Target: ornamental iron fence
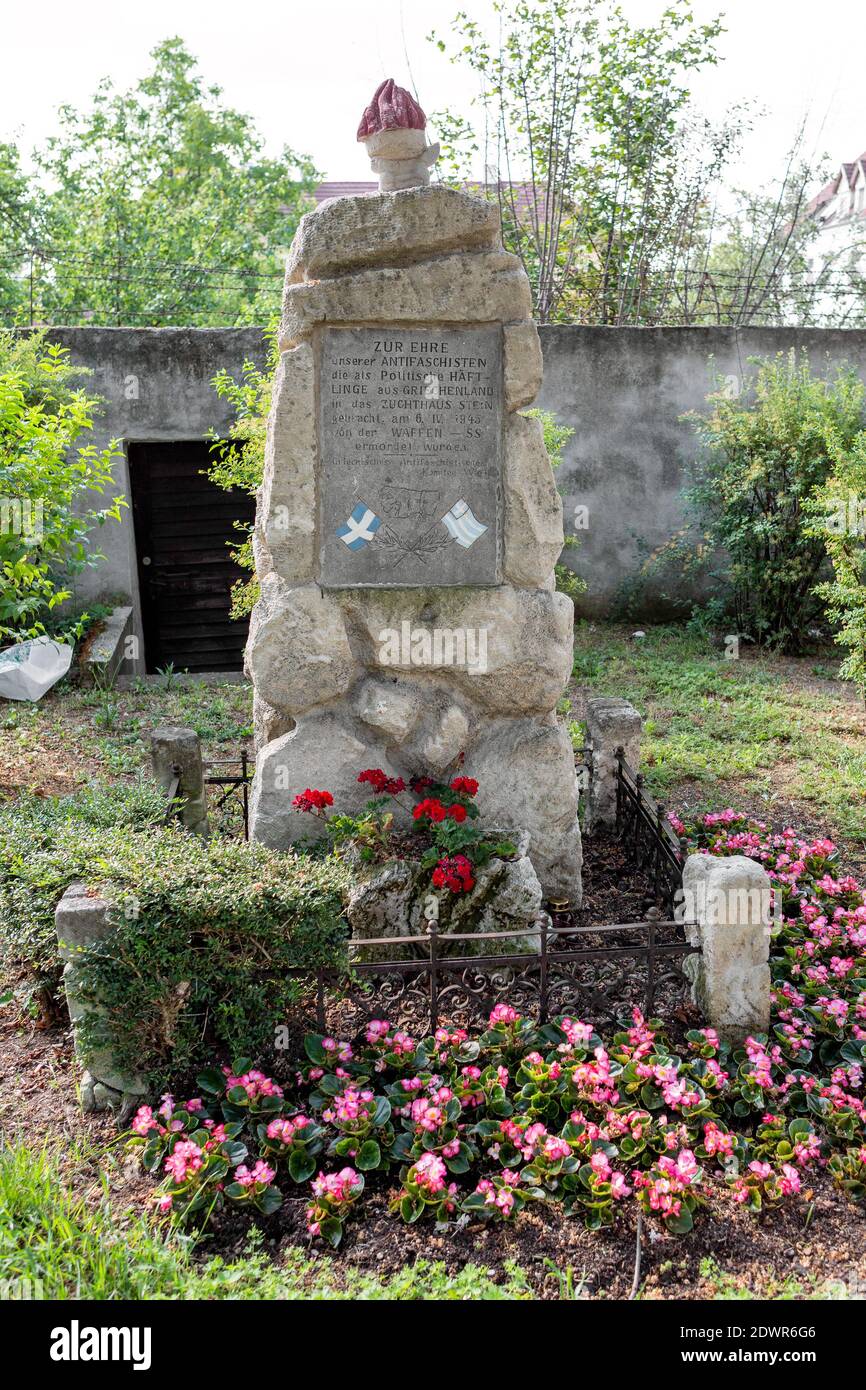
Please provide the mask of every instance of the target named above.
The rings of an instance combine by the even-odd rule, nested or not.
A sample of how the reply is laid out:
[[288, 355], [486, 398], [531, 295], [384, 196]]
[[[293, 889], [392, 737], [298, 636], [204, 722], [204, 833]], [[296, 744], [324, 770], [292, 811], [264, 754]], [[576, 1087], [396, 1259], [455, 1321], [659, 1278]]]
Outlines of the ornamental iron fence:
[[[684, 939], [684, 922], [664, 919], [658, 908], [651, 908], [643, 922], [575, 926], [568, 913], [542, 914], [537, 923], [538, 951], [497, 954], [494, 947], [508, 939], [526, 941], [526, 931], [467, 933], [440, 933], [433, 921], [422, 936], [373, 938], [349, 943], [349, 974], [323, 969], [317, 973], [315, 1007], [310, 1012], [319, 1031], [357, 1032], [372, 1018], [379, 1017], [409, 1031], [433, 1031], [442, 1024], [464, 1027], [484, 1021], [496, 1004], [505, 1003], [541, 1023], [561, 1015], [583, 1016], [599, 1030], [627, 1024], [635, 1007], [649, 1018], [661, 1008], [667, 1016], [683, 1005], [689, 985], [681, 967], [684, 958], [699, 951]], [[362, 949], [365, 954], [382, 950], [382, 959], [352, 959]], [[408, 958], [394, 959], [391, 951], [411, 952]], [[461, 954], [470, 945], [473, 954]]]
[[[205, 765], [204, 786], [220, 789], [214, 793], [212, 805], [208, 809], [218, 815], [227, 811], [236, 813], [228, 816], [228, 831], [235, 834], [238, 814], [240, 813], [243, 839], [249, 841], [249, 792], [253, 771], [246, 749], [242, 749], [238, 757], [218, 760], [208, 760]], [[211, 769], [226, 769], [216, 771]]]

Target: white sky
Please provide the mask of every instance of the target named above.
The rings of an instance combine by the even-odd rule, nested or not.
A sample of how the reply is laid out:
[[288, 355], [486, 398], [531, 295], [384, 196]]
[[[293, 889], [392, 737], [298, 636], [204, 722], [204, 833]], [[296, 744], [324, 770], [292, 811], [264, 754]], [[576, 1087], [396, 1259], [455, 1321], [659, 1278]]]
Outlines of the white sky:
[[[384, 75], [410, 87], [406, 53], [422, 104], [428, 111], [449, 105], [468, 115], [473, 89], [470, 74], [453, 66], [425, 38], [432, 28], [445, 38], [454, 13], [462, 8], [484, 23], [492, 17], [492, 0], [257, 0], [245, 6], [236, 0], [75, 0], [41, 0], [38, 5], [4, 6], [0, 111], [0, 139], [16, 138], [26, 151], [54, 130], [54, 109], [63, 102], [83, 104], [106, 73], [120, 86], [130, 85], [148, 69], [148, 51], [162, 38], [179, 33], [199, 60], [205, 79], [223, 86], [228, 103], [252, 113], [272, 150], [285, 142], [310, 154], [328, 178], [370, 178], [366, 156], [354, 137], [361, 110]], [[696, 18], [707, 21], [722, 9], [728, 30], [720, 43], [725, 62], [695, 79], [694, 96], [697, 107], [717, 119], [731, 102], [755, 97], [767, 110], [737, 172], [739, 182], [759, 188], [775, 173], [805, 112], [810, 116], [810, 152], [827, 153], [834, 164], [866, 150], [866, 6], [862, 0], [693, 0]], [[650, 22], [663, 10], [665, 0], [622, 0], [624, 9], [635, 21]]]

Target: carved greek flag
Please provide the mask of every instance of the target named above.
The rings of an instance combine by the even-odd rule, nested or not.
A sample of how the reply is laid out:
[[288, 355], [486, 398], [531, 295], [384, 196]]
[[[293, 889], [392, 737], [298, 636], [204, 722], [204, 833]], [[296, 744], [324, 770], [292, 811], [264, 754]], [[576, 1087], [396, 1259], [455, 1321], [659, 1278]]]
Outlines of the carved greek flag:
[[462, 547], [468, 549], [489, 528], [475, 517], [468, 504], [464, 499], [460, 499], [441, 520], [453, 538]]
[[336, 534], [351, 550], [358, 550], [374, 538], [376, 532], [381, 524], [381, 519], [363, 503], [359, 503], [354, 509], [346, 523], [338, 528]]

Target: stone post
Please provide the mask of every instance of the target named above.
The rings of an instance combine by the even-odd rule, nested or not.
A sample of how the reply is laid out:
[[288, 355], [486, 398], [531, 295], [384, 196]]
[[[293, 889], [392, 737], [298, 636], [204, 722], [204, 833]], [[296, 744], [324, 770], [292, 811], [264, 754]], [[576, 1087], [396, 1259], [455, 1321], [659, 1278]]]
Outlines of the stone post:
[[590, 698], [587, 703], [587, 743], [591, 750], [592, 763], [585, 826], [586, 833], [592, 833], [601, 828], [612, 828], [616, 822], [616, 751], [620, 746], [624, 749], [625, 760], [635, 772], [639, 771], [642, 718], [632, 705], [622, 697]]
[[[293, 797], [310, 787], [329, 790], [339, 811], [357, 812], [369, 798], [357, 772], [373, 766], [405, 779], [416, 773], [441, 779], [460, 769], [480, 782], [477, 804], [486, 824], [530, 835], [529, 855], [546, 896], [580, 905], [581, 847], [573, 751], [555, 710], [572, 668], [573, 604], [555, 588], [554, 567], [563, 546], [562, 506], [538, 421], [521, 413], [541, 388], [542, 362], [528, 279], [518, 258], [502, 250], [498, 209], [489, 202], [413, 176], [414, 187], [328, 200], [301, 220], [288, 260], [280, 340], [253, 546], [262, 595], [251, 619], [246, 661], [260, 709], [269, 711], [251, 795], [251, 837], [279, 849], [322, 830], [321, 822], [292, 810]], [[379, 89], [363, 137], [399, 120], [420, 135], [425, 117], [397, 90]]]
[[55, 921], [60, 957], [64, 961], [63, 980], [77, 1056], [83, 1068], [81, 1083], [81, 1103], [84, 1111], [89, 1112], [111, 1109], [124, 1117], [146, 1096], [148, 1088], [144, 1078], [119, 1071], [109, 1047], [85, 1051], [80, 1040], [80, 1025], [86, 1016], [94, 1016], [101, 1011], [97, 1005], [85, 1002], [81, 996], [78, 966], [80, 955], [87, 947], [110, 936], [115, 929], [110, 914], [111, 905], [107, 900], [80, 882], [68, 888], [55, 909]]
[[687, 928], [690, 944], [701, 946], [701, 954], [685, 958], [684, 970], [692, 981], [694, 999], [721, 1037], [732, 1043], [741, 1043], [749, 1034], [768, 1033], [770, 1016], [770, 974], [768, 962], [773, 903], [771, 881], [761, 865], [745, 856], [719, 857], [707, 854], [689, 855], [683, 872], [683, 912], [686, 920], [697, 924]]
[[177, 795], [184, 800], [179, 814], [182, 822], [189, 830], [204, 836], [209, 835], [203, 765], [199, 737], [194, 730], [177, 726], [161, 726], [151, 732], [151, 756], [154, 776], [167, 795], [175, 779], [179, 778]]

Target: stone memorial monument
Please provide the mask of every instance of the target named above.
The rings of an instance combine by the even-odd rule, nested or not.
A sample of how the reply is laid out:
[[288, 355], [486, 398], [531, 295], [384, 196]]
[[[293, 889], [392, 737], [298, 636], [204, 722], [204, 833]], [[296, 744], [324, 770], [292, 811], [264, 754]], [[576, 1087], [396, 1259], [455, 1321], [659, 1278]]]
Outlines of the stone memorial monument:
[[542, 361], [527, 278], [519, 260], [502, 249], [496, 205], [428, 181], [439, 148], [426, 143], [424, 114], [409, 94], [388, 81], [379, 87], [359, 126], [383, 191], [327, 201], [302, 219], [288, 260], [280, 345], [255, 533], [256, 564], [262, 592], [250, 628], [246, 663], [255, 688], [257, 759], [251, 806], [251, 836], [277, 848], [307, 837], [320, 822], [292, 811], [292, 797], [309, 787], [329, 789], [340, 811], [360, 809], [370, 792], [355, 779], [362, 768], [381, 767], [392, 775], [445, 775], [463, 754], [463, 770], [479, 781], [478, 804], [486, 823], [530, 834], [530, 856], [547, 897], [580, 902], [581, 849], [572, 748], [554, 713], [572, 667], [572, 602], [555, 590], [553, 569], [563, 544], [562, 511], [538, 420], [520, 413], [541, 387]]

